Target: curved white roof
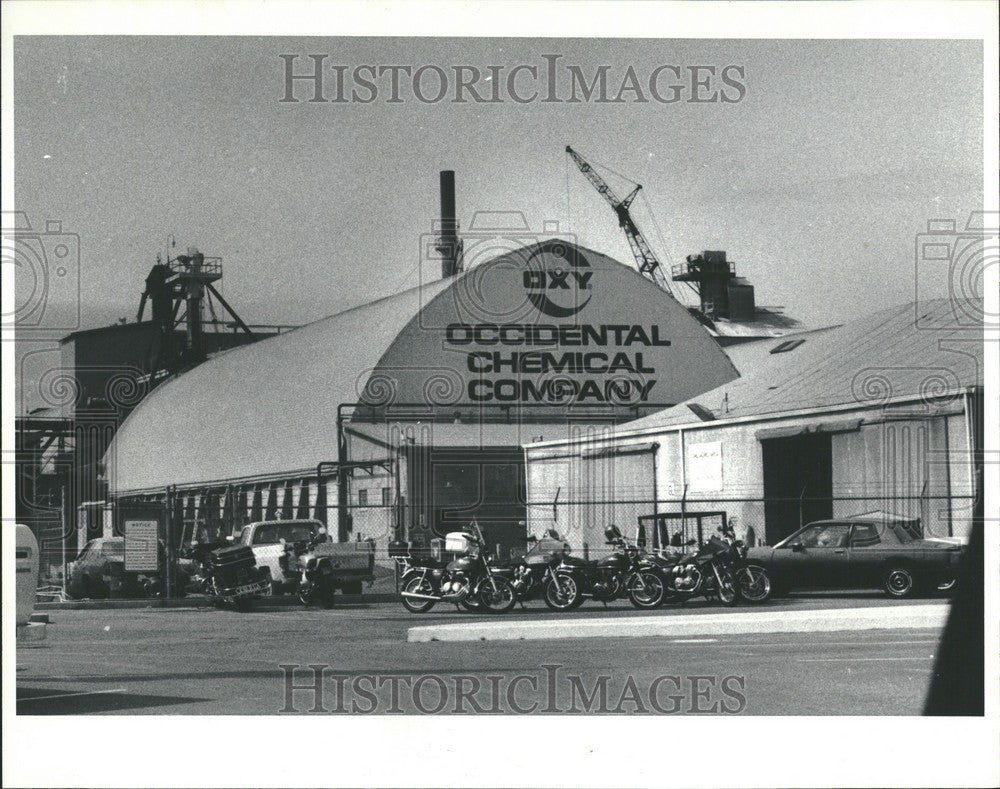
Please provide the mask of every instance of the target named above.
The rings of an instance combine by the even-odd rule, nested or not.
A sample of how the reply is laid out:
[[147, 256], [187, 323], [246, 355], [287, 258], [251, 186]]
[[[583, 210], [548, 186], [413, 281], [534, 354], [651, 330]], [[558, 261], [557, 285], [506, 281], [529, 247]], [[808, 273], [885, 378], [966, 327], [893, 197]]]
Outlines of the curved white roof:
[[337, 405], [357, 401], [379, 359], [427, 299], [447, 288], [448, 282], [441, 280], [344, 311], [291, 331], [222, 353], [157, 388], [133, 411], [119, 429], [104, 458], [112, 491], [161, 488], [165, 485], [261, 476], [282, 472], [310, 471], [321, 461], [337, 459]]
[[[311, 474], [319, 461], [337, 461], [337, 406], [359, 402], [365, 393], [390, 391], [395, 403], [450, 403], [449, 396], [469, 405], [484, 374], [475, 367], [489, 362], [494, 351], [505, 356], [539, 351], [564, 360], [574, 354], [621, 359], [637, 368], [576, 376], [591, 379], [592, 392], [608, 392], [607, 386], [631, 377], [636, 396], [642, 389], [651, 404], [676, 403], [737, 377], [727, 356], [683, 307], [631, 268], [598, 253], [552, 241], [527, 247], [478, 265], [447, 280], [439, 280], [337, 314], [292, 331], [220, 354], [157, 388], [132, 413], [118, 431], [104, 458], [111, 493], [161, 490], [168, 485], [194, 485]], [[508, 346], [449, 338], [446, 326], [493, 324], [492, 340], [498, 326], [566, 328], [577, 331], [554, 347]], [[543, 310], [527, 270], [554, 277]], [[584, 323], [608, 334], [607, 342], [575, 343]], [[622, 325], [642, 324], [639, 340], [626, 342]], [[541, 386], [544, 376], [530, 376], [528, 369], [521, 374]], [[558, 248], [556, 262], [538, 260]], [[521, 380], [502, 367], [499, 377]], [[577, 278], [580, 289], [563, 287]], [[574, 378], [559, 367], [558, 376]]]

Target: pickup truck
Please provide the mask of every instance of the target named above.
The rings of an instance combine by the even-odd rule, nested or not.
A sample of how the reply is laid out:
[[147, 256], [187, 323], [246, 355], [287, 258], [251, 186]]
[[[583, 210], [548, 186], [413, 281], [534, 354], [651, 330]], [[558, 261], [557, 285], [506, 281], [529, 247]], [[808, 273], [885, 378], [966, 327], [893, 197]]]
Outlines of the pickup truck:
[[[293, 567], [290, 571], [283, 564], [282, 560], [286, 553], [285, 545], [316, 540], [317, 536], [325, 533], [325, 526], [318, 520], [279, 520], [255, 522], [243, 527], [237, 542], [251, 548], [258, 567], [266, 568], [270, 574], [273, 595], [296, 592], [299, 576]], [[372, 581], [374, 577], [374, 546], [370, 541], [337, 543], [325, 538], [320, 540], [317, 550], [332, 566], [333, 585], [346, 594], [361, 594], [363, 581]]]

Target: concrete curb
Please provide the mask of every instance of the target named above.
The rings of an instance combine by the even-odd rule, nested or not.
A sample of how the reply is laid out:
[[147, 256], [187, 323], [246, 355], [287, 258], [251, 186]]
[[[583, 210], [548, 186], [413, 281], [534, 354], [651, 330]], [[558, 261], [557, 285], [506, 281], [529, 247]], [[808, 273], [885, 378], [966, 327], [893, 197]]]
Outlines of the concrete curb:
[[[39, 611], [66, 610], [114, 610], [139, 609], [212, 608], [213, 604], [208, 599], [200, 597], [187, 597], [178, 599], [105, 600], [75, 600], [64, 602], [37, 603], [35, 609]], [[351, 595], [337, 594], [335, 603], [356, 604], [392, 602], [398, 599], [395, 593], [377, 593], [366, 595]], [[295, 596], [284, 595], [277, 597], [269, 597], [258, 602], [263, 606], [292, 607], [303, 607]]]
[[882, 629], [943, 628], [950, 609], [948, 603], [905, 606], [892, 605], [873, 608], [820, 609], [807, 611], [768, 611], [761, 609], [754, 613], [740, 613], [681, 615], [666, 614], [654, 616], [619, 618], [566, 618], [522, 621], [494, 621], [414, 627], [408, 630], [407, 642], [454, 641], [533, 640], [612, 637], [616, 638], [661, 636], [678, 637], [799, 632], [826, 632]]

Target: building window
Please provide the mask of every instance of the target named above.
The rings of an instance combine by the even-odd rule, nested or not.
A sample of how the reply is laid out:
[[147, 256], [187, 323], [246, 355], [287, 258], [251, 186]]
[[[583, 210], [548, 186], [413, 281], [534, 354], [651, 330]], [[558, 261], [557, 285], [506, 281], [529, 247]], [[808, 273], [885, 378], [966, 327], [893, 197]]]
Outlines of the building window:
[[381, 501], [382, 505], [390, 505], [390, 487], [381, 487]]
[[365, 488], [358, 491], [358, 502], [359, 506], [368, 506], [368, 492]]

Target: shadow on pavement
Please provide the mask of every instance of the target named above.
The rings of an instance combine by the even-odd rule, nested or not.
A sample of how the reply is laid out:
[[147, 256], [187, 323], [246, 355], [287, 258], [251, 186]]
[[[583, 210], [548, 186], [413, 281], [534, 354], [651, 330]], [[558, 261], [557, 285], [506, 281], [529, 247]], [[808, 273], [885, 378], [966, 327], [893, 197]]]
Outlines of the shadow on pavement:
[[34, 688], [30, 689], [20, 688], [17, 693], [17, 715], [66, 715], [121, 711], [160, 706], [215, 701], [206, 698], [137, 694], [100, 691], [84, 691], [68, 693], [62, 688], [52, 689]]

